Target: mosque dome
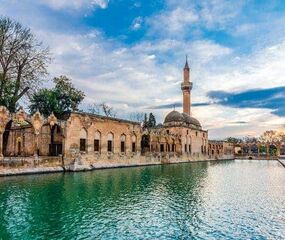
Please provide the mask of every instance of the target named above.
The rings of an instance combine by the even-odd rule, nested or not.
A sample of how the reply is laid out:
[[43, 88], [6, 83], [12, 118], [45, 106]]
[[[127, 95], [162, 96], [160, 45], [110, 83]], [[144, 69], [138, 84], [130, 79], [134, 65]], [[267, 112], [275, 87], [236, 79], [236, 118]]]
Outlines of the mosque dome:
[[164, 124], [169, 126], [170, 125], [180, 125], [189, 126], [195, 128], [201, 129], [201, 125], [199, 121], [196, 118], [192, 117], [185, 113], [182, 113], [182, 114], [177, 111], [174, 110], [167, 114], [166, 118], [165, 116]]
[[184, 120], [183, 116], [177, 111], [174, 110], [170, 112], [170, 114], [169, 112], [165, 118], [164, 123], [177, 122], [183, 122]]
[[188, 124], [195, 125], [193, 126], [201, 127], [201, 124], [200, 123], [196, 118], [192, 117], [185, 113], [182, 113], [183, 119], [184, 117], [184, 122], [186, 122]]

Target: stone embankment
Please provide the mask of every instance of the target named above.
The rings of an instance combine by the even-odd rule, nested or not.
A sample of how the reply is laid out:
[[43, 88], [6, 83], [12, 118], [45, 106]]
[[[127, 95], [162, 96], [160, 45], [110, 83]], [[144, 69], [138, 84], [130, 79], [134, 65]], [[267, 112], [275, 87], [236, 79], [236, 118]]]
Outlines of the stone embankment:
[[30, 166], [20, 167], [0, 168], [0, 177], [7, 176], [19, 175], [38, 174], [50, 173], [61, 172], [71, 172], [88, 171], [101, 169], [116, 168], [134, 167], [145, 166], [156, 165], [167, 164], [190, 163], [197, 162], [210, 161], [229, 160], [233, 160], [233, 157], [227, 157], [229, 156], [218, 159], [204, 159], [178, 160], [165, 163], [158, 161], [145, 162], [123, 163], [124, 162], [118, 163], [101, 163], [91, 164], [83, 163], [80, 161], [76, 161], [72, 164], [66, 165], [64, 167], [60, 166]]

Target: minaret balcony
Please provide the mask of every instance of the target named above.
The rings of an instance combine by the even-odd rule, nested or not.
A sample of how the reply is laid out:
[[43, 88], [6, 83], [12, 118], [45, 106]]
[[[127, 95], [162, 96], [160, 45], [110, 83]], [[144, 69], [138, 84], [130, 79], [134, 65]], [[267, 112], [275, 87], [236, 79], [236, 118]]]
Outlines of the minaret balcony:
[[187, 83], [184, 82], [182, 83], [181, 84], [181, 90], [190, 90], [188, 91], [192, 90], [193, 85], [192, 82], [185, 82]]

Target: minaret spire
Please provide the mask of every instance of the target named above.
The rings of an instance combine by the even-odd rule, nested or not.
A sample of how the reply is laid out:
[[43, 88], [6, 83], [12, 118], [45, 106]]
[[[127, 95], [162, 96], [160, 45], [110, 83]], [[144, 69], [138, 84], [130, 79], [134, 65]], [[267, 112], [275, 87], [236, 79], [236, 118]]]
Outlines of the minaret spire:
[[188, 55], [186, 53], [186, 60], [185, 64], [184, 69], [189, 69], [188, 60]]
[[191, 107], [191, 98], [192, 82], [190, 82], [190, 69], [188, 63], [188, 57], [186, 54], [186, 60], [184, 68], [183, 73], [184, 78], [182, 84], [181, 83], [181, 88], [183, 95], [183, 113], [190, 115], [191, 111], [190, 109]]

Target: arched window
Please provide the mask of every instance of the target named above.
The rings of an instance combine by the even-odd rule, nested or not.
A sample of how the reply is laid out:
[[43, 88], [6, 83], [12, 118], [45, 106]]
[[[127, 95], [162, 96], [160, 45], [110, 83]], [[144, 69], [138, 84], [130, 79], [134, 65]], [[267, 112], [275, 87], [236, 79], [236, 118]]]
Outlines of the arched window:
[[136, 144], [137, 140], [136, 135], [133, 135], [132, 138], [132, 152], [135, 153], [136, 151]]
[[184, 142], [185, 142], [184, 147], [184, 152], [187, 153], [188, 152], [187, 145], [187, 137], [185, 135]]
[[94, 147], [94, 151], [96, 152], [100, 152], [101, 148], [100, 149], [101, 141], [101, 133], [98, 131], [95, 132]]
[[87, 133], [86, 129], [82, 128], [80, 132], [80, 151], [86, 151], [87, 149]]
[[113, 152], [113, 141], [114, 137], [113, 133], [109, 133], [107, 137], [107, 151], [109, 152]]
[[187, 137], [188, 147], [188, 151], [191, 155], [191, 137], [189, 136]]
[[125, 153], [126, 151], [126, 143], [125, 145], [126, 139], [126, 137], [123, 133], [120, 138], [121, 144], [121, 153]]

